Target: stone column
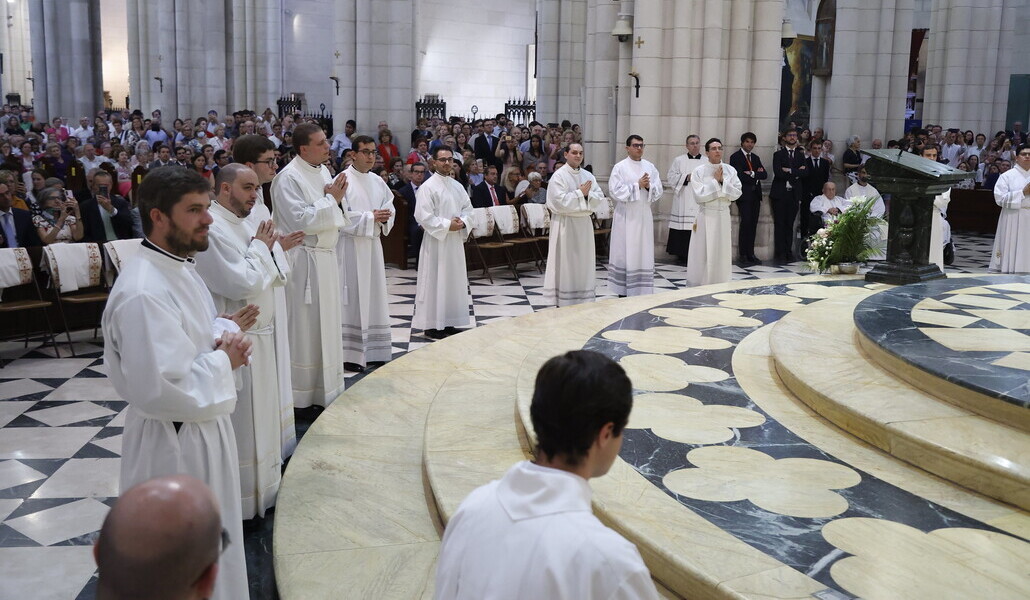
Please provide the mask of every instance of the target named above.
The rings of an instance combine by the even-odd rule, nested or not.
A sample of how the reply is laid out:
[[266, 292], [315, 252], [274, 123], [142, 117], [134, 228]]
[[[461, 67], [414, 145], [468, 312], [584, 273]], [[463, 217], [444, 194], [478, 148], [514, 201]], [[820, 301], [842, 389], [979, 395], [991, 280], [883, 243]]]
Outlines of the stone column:
[[618, 135], [617, 119], [621, 109], [616, 91], [619, 61], [619, 42], [610, 35], [615, 23], [618, 10], [618, 5], [602, 0], [589, 0], [587, 25], [587, 53], [591, 59], [586, 66], [585, 78], [586, 116], [582, 128], [584, 140], [586, 162], [594, 165], [594, 172], [600, 180], [605, 181], [617, 156], [614, 151], [622, 146], [614, 141]]
[[82, 116], [91, 116], [103, 106], [102, 83], [102, 62], [99, 50], [99, 40], [93, 37], [99, 34], [99, 0], [30, 0], [30, 28], [32, 43], [35, 110], [38, 119], [60, 116], [74, 120]]
[[231, 12], [227, 7], [225, 41], [231, 48], [231, 54], [227, 65], [231, 74], [232, 84], [227, 99], [229, 112], [245, 108], [261, 112], [266, 107], [274, 107], [282, 88], [281, 28], [283, 23], [279, 0], [231, 0]]
[[32, 8], [24, 2], [9, 3], [5, 1], [0, 8], [0, 21], [7, 26], [0, 27], [0, 48], [3, 48], [4, 58], [4, 72], [0, 86], [0, 95], [4, 96], [3, 100], [6, 104], [6, 93], [20, 93], [22, 104], [31, 105], [33, 94], [33, 86], [27, 78], [32, 76], [32, 52], [29, 31], [29, 12]]

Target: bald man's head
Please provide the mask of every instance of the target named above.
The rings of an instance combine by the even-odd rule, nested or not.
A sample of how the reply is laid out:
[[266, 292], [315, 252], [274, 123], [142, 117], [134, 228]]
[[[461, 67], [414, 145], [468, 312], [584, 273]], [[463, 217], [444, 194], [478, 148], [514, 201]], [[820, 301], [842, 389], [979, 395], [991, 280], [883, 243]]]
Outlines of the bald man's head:
[[217, 501], [204, 483], [185, 474], [149, 480], [131, 488], [122, 495], [106, 517], [94, 550], [99, 570], [97, 600], [137, 598], [163, 599], [202, 598], [210, 596], [217, 572], [222, 527]]

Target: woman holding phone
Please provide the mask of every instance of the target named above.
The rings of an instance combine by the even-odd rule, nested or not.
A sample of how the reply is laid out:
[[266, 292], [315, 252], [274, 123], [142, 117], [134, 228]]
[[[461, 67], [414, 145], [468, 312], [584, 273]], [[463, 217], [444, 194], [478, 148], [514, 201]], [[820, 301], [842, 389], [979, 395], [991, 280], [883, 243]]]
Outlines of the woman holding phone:
[[41, 242], [45, 245], [62, 242], [76, 242], [82, 240], [84, 231], [79, 212], [78, 203], [70, 191], [66, 193], [55, 187], [51, 187], [43, 190], [38, 196], [42, 208], [41, 212], [33, 217], [33, 222], [36, 227]]

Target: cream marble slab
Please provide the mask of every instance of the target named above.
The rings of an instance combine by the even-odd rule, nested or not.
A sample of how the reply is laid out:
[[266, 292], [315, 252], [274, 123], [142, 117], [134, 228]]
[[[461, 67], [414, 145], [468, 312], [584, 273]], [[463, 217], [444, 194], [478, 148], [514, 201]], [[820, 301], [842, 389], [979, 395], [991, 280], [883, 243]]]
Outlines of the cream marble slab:
[[[67, 600], [76, 598], [96, 570], [96, 566], [90, 546], [71, 546], [67, 547], [32, 548], [0, 548], [0, 597], [6, 599], [24, 599], [24, 590], [32, 590], [32, 600]], [[7, 595], [8, 591], [18, 590], [18, 595]]]
[[[997, 296], [985, 296], [970, 294], [957, 294], [946, 297], [940, 299], [944, 302], [959, 307], [976, 307], [992, 309], [1007, 310], [1019, 305], [1019, 301]], [[989, 291], [990, 294], [996, 294], [999, 292], [993, 291]]]
[[1001, 310], [984, 309], [980, 310], [968, 310], [967, 312], [989, 321], [1010, 329], [1030, 329], [1030, 310]]
[[0, 429], [0, 459], [14, 458], [21, 459], [66, 458], [72, 456], [100, 431], [99, 427], [80, 427], [46, 428], [42, 427], [8, 428]]
[[66, 401], [70, 400], [111, 401], [118, 401], [123, 400], [114, 389], [110, 381], [106, 378], [77, 378], [68, 381], [56, 389], [44, 399], [49, 401], [56, 400]]
[[16, 360], [5, 366], [1, 374], [6, 378], [72, 378], [96, 360], [91, 358], [65, 358], [59, 361], [43, 358], [27, 358]]
[[57, 498], [90, 497], [100, 498], [117, 497], [119, 494], [120, 458], [101, 458], [97, 459], [69, 459], [32, 494], [31, 498]]
[[103, 417], [114, 416], [115, 412], [105, 407], [89, 402], [76, 402], [25, 413], [29, 417], [53, 427], [65, 426]]
[[10, 488], [45, 479], [46, 475], [16, 460], [8, 460], [4, 461], [0, 461], [0, 490], [4, 490]]
[[25, 411], [35, 405], [35, 401], [18, 401], [2, 400], [0, 403], [0, 428], [4, 427], [13, 420], [19, 416]]
[[[51, 387], [35, 381], [31, 379], [15, 379], [17, 380], [7, 381], [0, 383], [0, 400], [5, 400], [35, 393], [50, 391]], [[5, 370], [0, 370], [0, 377], [6, 378], [10, 377]], [[8, 404], [4, 402], [0, 406]]]
[[0, 522], [4, 521], [22, 503], [22, 499], [0, 499]]
[[101, 527], [104, 518], [110, 510], [108, 506], [91, 498], [87, 498], [6, 521], [6, 525], [42, 545], [47, 546], [98, 531]]
[[431, 600], [433, 596], [435, 565], [439, 547], [439, 541], [280, 556], [275, 559], [276, 580], [281, 594], [285, 597], [296, 596], [305, 600], [336, 600], [342, 598], [383, 598], [411, 600]]
[[1022, 351], [1030, 351], [1030, 337], [1018, 331], [994, 328], [990, 329], [977, 328], [969, 329], [948, 329], [920, 327], [920, 331], [938, 343], [954, 351], [961, 352], [980, 351], [984, 350], [1017, 352]]
[[911, 315], [912, 321], [916, 323], [945, 327], [963, 328], [981, 319], [973, 316], [942, 312], [936, 310], [932, 310], [913, 308]]
[[1030, 353], [1022, 352], [1010, 354], [993, 362], [992, 364], [1005, 367], [1030, 371]]

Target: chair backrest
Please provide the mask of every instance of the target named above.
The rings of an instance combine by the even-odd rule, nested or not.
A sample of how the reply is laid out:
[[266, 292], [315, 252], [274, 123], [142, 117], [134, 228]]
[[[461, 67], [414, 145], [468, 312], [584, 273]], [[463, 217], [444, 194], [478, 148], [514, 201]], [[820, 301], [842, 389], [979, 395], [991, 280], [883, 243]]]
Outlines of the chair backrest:
[[610, 198], [606, 197], [604, 203], [603, 201], [595, 212], [595, 217], [599, 222], [613, 218], [614, 210], [614, 203]]
[[495, 226], [501, 235], [510, 235], [518, 233], [520, 224], [516, 207], [512, 205], [503, 205], [501, 206], [492, 206], [487, 208], [494, 220]]
[[544, 204], [528, 203], [524, 203], [521, 207], [523, 225], [528, 229], [534, 231], [539, 231], [542, 233], [549, 231], [551, 216], [549, 209]]
[[52, 286], [60, 290], [60, 293], [67, 293], [84, 288], [100, 286], [103, 262], [99, 246], [95, 243], [58, 243], [45, 246], [43, 252], [43, 266], [50, 274]]
[[27, 250], [21, 247], [0, 249], [0, 289], [8, 288], [31, 283], [33, 279], [33, 269], [31, 259]]
[[142, 247], [142, 239], [127, 239], [125, 240], [115, 240], [104, 243], [104, 249], [107, 257], [112, 267], [119, 273], [123, 270], [126, 264], [132, 259], [137, 256]]
[[493, 235], [495, 222], [493, 216], [487, 208], [474, 208], [471, 217], [472, 225], [470, 235], [475, 238], [481, 238]]

